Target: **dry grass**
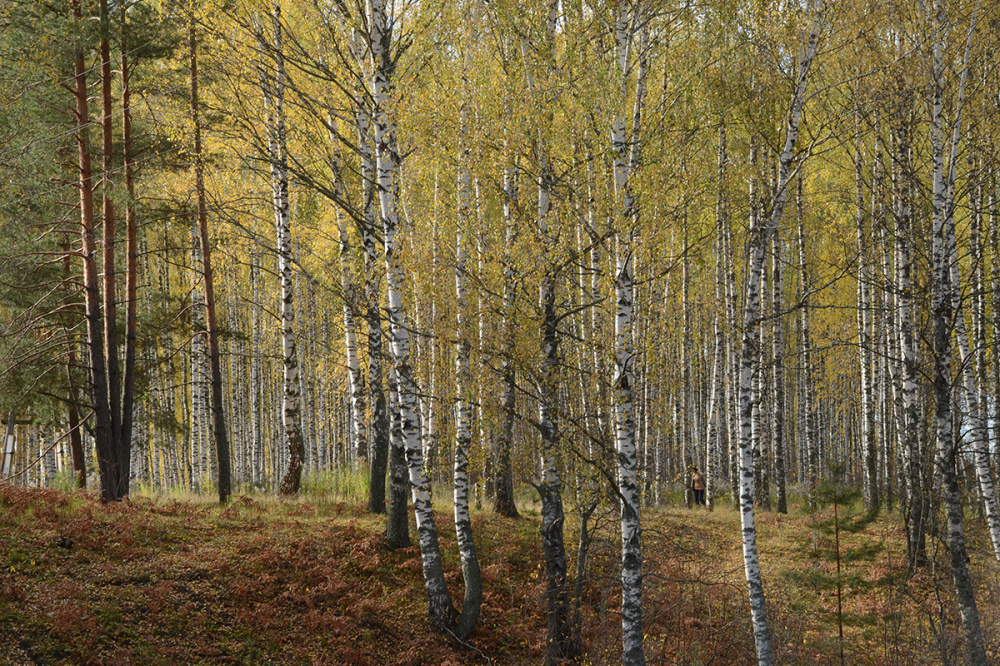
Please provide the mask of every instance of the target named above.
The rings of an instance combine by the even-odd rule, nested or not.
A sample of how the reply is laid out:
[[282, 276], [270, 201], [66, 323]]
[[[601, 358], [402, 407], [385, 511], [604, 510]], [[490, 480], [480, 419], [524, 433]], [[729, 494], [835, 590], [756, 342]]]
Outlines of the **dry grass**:
[[[294, 501], [242, 496], [223, 509], [204, 498], [136, 498], [114, 505], [101, 505], [91, 494], [0, 487], [0, 663], [178, 664], [524, 664], [541, 662], [545, 633], [543, 606], [544, 581], [535, 517], [512, 521], [475, 513], [474, 523], [486, 585], [481, 620], [469, 647], [429, 631], [417, 548], [389, 551], [384, 544], [381, 519], [326, 495]], [[646, 654], [651, 664], [748, 664], [755, 663], [743, 575], [738, 515], [731, 510], [661, 509], [644, 513]], [[849, 591], [845, 605], [852, 622], [845, 629], [846, 663], [897, 664], [940, 663], [944, 654], [960, 661], [960, 642], [946, 568], [925, 570], [905, 584], [894, 582]], [[808, 550], [823, 543], [812, 526], [817, 518], [794, 512], [791, 516], [758, 513], [761, 558], [778, 663], [838, 664], [837, 626], [831, 619], [835, 600], [828, 591], [788, 584], [781, 572], [829, 569]], [[584, 663], [603, 664], [620, 660], [616, 578], [618, 553], [613, 511], [604, 512], [590, 554], [583, 609]], [[862, 573], [875, 581], [900, 570], [906, 549], [893, 515], [880, 519], [863, 534], [850, 537], [856, 543], [876, 541], [883, 547]], [[997, 655], [997, 566], [983, 553], [976, 533], [974, 567], [981, 580], [981, 611], [992, 654]], [[447, 508], [441, 506], [438, 519], [447, 578], [457, 599], [463, 593], [454, 534]], [[575, 550], [572, 513], [566, 540], [573, 570]], [[943, 596], [945, 613], [939, 613], [938, 592]]]

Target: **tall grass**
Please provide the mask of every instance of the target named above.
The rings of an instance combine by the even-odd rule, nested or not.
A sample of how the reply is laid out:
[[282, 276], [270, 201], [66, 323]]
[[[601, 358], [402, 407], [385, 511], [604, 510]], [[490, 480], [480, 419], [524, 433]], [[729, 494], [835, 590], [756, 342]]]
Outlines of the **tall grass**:
[[300, 494], [307, 497], [313, 497], [328, 500], [334, 499], [351, 504], [367, 504], [370, 476], [369, 470], [363, 468], [353, 469], [346, 467], [342, 467], [332, 470], [325, 470], [304, 475]]

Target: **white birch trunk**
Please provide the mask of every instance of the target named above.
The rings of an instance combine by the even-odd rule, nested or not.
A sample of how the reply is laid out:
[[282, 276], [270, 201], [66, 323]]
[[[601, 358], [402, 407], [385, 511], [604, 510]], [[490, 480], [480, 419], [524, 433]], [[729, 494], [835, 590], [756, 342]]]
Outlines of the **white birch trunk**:
[[457, 224], [455, 286], [456, 301], [455, 392], [456, 433], [454, 459], [454, 517], [465, 585], [465, 596], [461, 613], [457, 621], [456, 633], [462, 641], [471, 635], [479, 614], [482, 598], [482, 579], [473, 536], [469, 507], [470, 481], [468, 467], [472, 436], [472, 406], [469, 399], [472, 388], [472, 378], [470, 362], [471, 345], [469, 341], [466, 288], [467, 284], [468, 240], [471, 174], [469, 170], [469, 132], [468, 77], [472, 64], [472, 44], [466, 44], [463, 66], [463, 100], [460, 111], [459, 145], [460, 155], [457, 189]]
[[[644, 665], [642, 619], [642, 589], [639, 502], [633, 388], [635, 353], [633, 343], [633, 317], [635, 282], [633, 260], [633, 241], [636, 235], [636, 209], [630, 178], [635, 166], [629, 155], [630, 143], [635, 146], [637, 127], [633, 128], [632, 142], [628, 137], [624, 115], [620, 112], [612, 118], [611, 135], [615, 191], [620, 211], [618, 224], [615, 293], [617, 308], [615, 323], [615, 365], [613, 383], [615, 396], [614, 415], [621, 514], [622, 548], [622, 602], [623, 664]], [[629, 6], [624, 4], [615, 26], [616, 54], [619, 73], [622, 78], [620, 109], [625, 106], [629, 76], [629, 53], [635, 15]], [[644, 72], [639, 73], [639, 85], [644, 84]], [[637, 106], [642, 97], [637, 95]]]
[[410, 364], [410, 344], [404, 304], [402, 298], [404, 291], [403, 270], [397, 253], [399, 221], [397, 206], [399, 156], [395, 138], [392, 80], [394, 64], [390, 55], [391, 33], [384, 0], [371, 0], [369, 5], [370, 47], [373, 65], [372, 83], [374, 140], [376, 148], [376, 181], [384, 235], [389, 323], [394, 380], [397, 397], [395, 428], [399, 429], [398, 438], [405, 450], [431, 624], [441, 630], [451, 629], [455, 613], [444, 577], [430, 494], [430, 484], [425, 472], [416, 414], [417, 391]]
[[784, 426], [785, 407], [784, 344], [783, 260], [782, 248], [783, 244], [780, 229], [775, 229], [773, 238], [772, 257], [772, 305], [773, 327], [772, 331], [773, 373], [772, 396], [773, 400], [772, 445], [775, 468], [777, 513], [787, 513], [786, 476]]
[[750, 240], [750, 260], [748, 269], [740, 377], [740, 453], [741, 471], [740, 505], [743, 534], [744, 561], [758, 661], [761, 666], [767, 666], [774, 663], [774, 659], [758, 557], [754, 516], [754, 489], [753, 485], [752, 416], [751, 383], [759, 357], [756, 351], [758, 331], [761, 321], [761, 278], [768, 241], [778, 226], [784, 210], [796, 142], [804, 104], [809, 71], [817, 50], [822, 14], [822, 4], [818, 3], [808, 39], [800, 64], [789, 115], [784, 146], [780, 156], [776, 198], [768, 220], [756, 229]]
[[[536, 140], [538, 175], [537, 229], [541, 244], [541, 261], [544, 267], [539, 288], [539, 307], [541, 311], [541, 357], [536, 389], [538, 398], [538, 426], [542, 442], [539, 490], [542, 502], [541, 534], [546, 573], [546, 601], [547, 629], [546, 664], [553, 665], [564, 659], [574, 658], [578, 651], [569, 622], [570, 603], [567, 582], [567, 563], [564, 540], [565, 517], [561, 495], [562, 485], [561, 471], [562, 455], [559, 445], [558, 417], [559, 413], [558, 340], [556, 302], [556, 279], [551, 253], [554, 242], [550, 232], [551, 193], [554, 179], [548, 153], [548, 136], [553, 112], [546, 109]], [[545, 84], [551, 84], [550, 78], [555, 68], [555, 39], [559, 8], [559, 0], [548, 0], [542, 57], [545, 61]], [[529, 91], [534, 95], [538, 95], [530, 66], [527, 74]], [[527, 62], [528, 48], [526, 42], [521, 48]]]
[[[366, 464], [369, 458], [369, 447], [366, 425], [365, 383], [361, 368], [357, 346], [357, 330], [356, 311], [358, 307], [358, 297], [351, 269], [351, 247], [346, 222], [338, 206], [335, 215], [338, 231], [339, 253], [345, 341], [345, 347], [352, 418], [352, 434], [355, 447], [356, 462]], [[331, 144], [334, 148], [333, 172], [335, 195], [342, 201], [346, 201], [346, 189], [343, 182], [341, 157], [339, 147], [339, 140], [337, 136], [331, 136]], [[325, 464], [325, 428], [321, 428], [317, 438], [321, 451], [321, 464]], [[320, 392], [320, 410], [322, 418], [326, 418], [325, 402], [321, 387]], [[332, 127], [335, 121], [330, 113], [329, 121]], [[324, 338], [326, 333], [326, 325], [323, 329]]]
[[865, 506], [872, 512], [878, 512], [880, 505], [878, 487], [874, 408], [872, 377], [872, 348], [870, 330], [871, 325], [870, 276], [863, 184], [863, 161], [861, 147], [860, 110], [856, 109], [855, 165], [856, 213], [856, 228], [858, 248], [858, 283], [857, 292], [858, 312], [857, 317], [860, 373], [861, 417], [861, 436], [863, 467], [863, 489]]
[[514, 322], [517, 296], [518, 272], [513, 250], [518, 234], [517, 216], [515, 211], [518, 205], [519, 189], [519, 165], [516, 157], [512, 157], [509, 144], [506, 151], [508, 161], [504, 173], [504, 197], [503, 212], [505, 224], [505, 240], [502, 258], [504, 287], [503, 298], [503, 320], [502, 324], [504, 351], [501, 361], [501, 372], [503, 384], [501, 395], [503, 418], [499, 437], [495, 440], [494, 461], [494, 512], [506, 517], [518, 517], [518, 512], [514, 501], [513, 488], [513, 473], [511, 456], [515, 418], [516, 396], [516, 379], [514, 357], [516, 342], [516, 331]]
[[295, 311], [290, 224], [289, 179], [284, 105], [286, 78], [283, 53], [283, 32], [280, 2], [273, 2], [271, 17], [273, 34], [271, 43], [266, 44], [262, 29], [258, 36], [262, 50], [274, 59], [274, 73], [270, 76], [262, 66], [261, 76], [267, 115], [268, 153], [272, 185], [272, 203], [274, 209], [280, 290], [281, 345], [283, 368], [282, 420], [289, 457], [289, 463], [280, 487], [280, 494], [289, 495], [298, 493], [304, 459], [304, 446], [301, 429], [301, 392], [298, 357], [295, 336]]
[[815, 494], [819, 476], [819, 444], [817, 440], [817, 418], [812, 374], [813, 368], [813, 361], [809, 323], [809, 279], [805, 239], [804, 216], [804, 203], [802, 193], [802, 175], [800, 174], [797, 183], [798, 241], [800, 278], [800, 296], [801, 308], [800, 323], [802, 370], [802, 388], [801, 392], [802, 406], [801, 434], [804, 438], [805, 469], [808, 486], [808, 499], [810, 507], [815, 508], [816, 504]]
[[[961, 117], [972, 36], [971, 28], [962, 72], [947, 180], [944, 171], [945, 153], [942, 127], [943, 121], [944, 9], [936, 2], [935, 20], [942, 37], [934, 46], [932, 53], [931, 139], [933, 172], [932, 185], [933, 220], [932, 237], [933, 278], [932, 303], [935, 371], [933, 380], [936, 412], [937, 463], [945, 502], [950, 560], [966, 640], [967, 662], [974, 665], [987, 664], [987, 660], [973, 586], [968, 567], [968, 556], [963, 527], [963, 512], [956, 468], [957, 448], [951, 403], [952, 369], [951, 331], [955, 285], [952, 280], [952, 255], [949, 249], [949, 230], [952, 214], [954, 173], [960, 135]], [[972, 23], [974, 30], [976, 13]], [[972, 392], [975, 403], [973, 380]]]

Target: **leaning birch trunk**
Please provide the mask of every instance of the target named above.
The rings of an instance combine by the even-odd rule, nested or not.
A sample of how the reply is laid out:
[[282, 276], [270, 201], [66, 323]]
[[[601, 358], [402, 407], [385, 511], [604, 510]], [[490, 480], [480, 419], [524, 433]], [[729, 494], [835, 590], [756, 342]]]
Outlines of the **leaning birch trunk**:
[[[954, 172], [959, 143], [964, 92], [976, 13], [974, 13], [967, 46], [958, 97], [958, 104], [951, 149], [947, 182], [944, 174], [943, 101], [944, 37], [934, 45], [932, 52], [931, 140], [933, 172], [932, 186], [933, 220], [932, 237], [933, 283], [932, 300], [934, 363], [933, 383], [936, 413], [937, 464], [946, 508], [948, 541], [952, 572], [966, 641], [967, 663], [977, 665], [988, 664], [973, 585], [969, 572], [969, 561], [963, 526], [963, 512], [956, 468], [957, 452], [952, 407], [951, 329], [954, 313], [953, 309], [954, 295], [952, 256], [949, 250], [949, 223], [954, 205], [953, 194]], [[944, 33], [941, 10], [937, 9], [938, 30]]]
[[460, 159], [457, 188], [457, 226], [455, 283], [456, 305], [455, 385], [456, 399], [455, 409], [456, 429], [454, 460], [454, 519], [465, 587], [465, 595], [461, 613], [456, 622], [456, 634], [461, 641], [470, 637], [477, 621], [482, 600], [482, 578], [474, 542], [469, 507], [470, 478], [468, 472], [469, 455], [472, 442], [472, 406], [469, 397], [472, 387], [470, 360], [471, 345], [469, 341], [466, 291], [468, 255], [467, 240], [470, 221], [469, 208], [470, 196], [469, 145], [468, 77], [472, 62], [472, 45], [466, 43], [462, 74], [464, 91], [459, 124]]
[[[626, 100], [629, 71], [629, 53], [635, 16], [628, 6], [624, 5], [615, 25], [616, 54], [619, 73], [622, 78], [620, 111], [612, 118], [611, 135], [615, 191], [620, 210], [614, 289], [617, 306], [615, 324], [615, 365], [612, 383], [614, 388], [614, 419], [621, 512], [622, 552], [622, 601], [623, 665], [644, 665], [642, 619], [642, 591], [640, 527], [633, 387], [635, 354], [633, 344], [633, 317], [635, 285], [633, 258], [633, 241], [636, 235], [636, 209], [630, 178], [634, 166], [629, 157], [629, 140], [623, 111]], [[639, 73], [639, 87], [644, 83], [644, 72]]]
[[979, 484], [981, 498], [985, 508], [987, 523], [995, 557], [1000, 563], [1000, 516], [998, 512], [995, 489], [990, 471], [990, 463], [988, 449], [988, 433], [977, 389], [976, 368], [970, 347], [964, 311], [961, 307], [961, 297], [956, 286], [961, 284], [958, 255], [953, 216], [949, 210], [945, 233], [950, 265], [950, 272], [955, 337], [958, 343], [960, 354], [964, 393], [969, 422], [969, 435], [972, 441], [976, 474]]
[[[959, 114], [952, 139], [948, 178], [945, 186], [945, 241], [946, 260], [950, 267], [950, 287], [955, 336], [960, 351], [963, 385], [973, 447], [975, 467], [995, 558], [1000, 562], [1000, 523], [994, 486], [990, 470], [988, 447], [988, 433], [977, 388], [977, 371], [982, 365], [974, 359], [970, 346], [964, 311], [961, 307], [962, 300], [959, 291], [961, 280], [954, 219], [954, 183], [960, 133], [961, 110], [964, 103], [965, 80], [967, 75], [967, 68], [962, 75], [962, 82], [959, 93]], [[978, 261], [973, 266], [973, 270], [978, 270]], [[968, 51], [965, 58], [967, 64], [969, 56]]]
[[433, 626], [442, 631], [451, 631], [455, 612], [445, 580], [431, 502], [429, 481], [425, 472], [416, 416], [417, 388], [412, 376], [409, 335], [402, 295], [404, 290], [403, 271], [398, 255], [398, 239], [399, 219], [396, 200], [398, 190], [397, 173], [400, 159], [395, 140], [395, 126], [391, 119], [393, 99], [392, 82], [395, 61], [390, 57], [391, 33], [384, 0], [371, 0], [369, 5], [370, 49], [373, 66], [372, 86], [374, 138], [378, 195], [383, 225], [388, 305], [389, 332], [397, 399], [394, 428], [399, 428], [398, 439], [404, 445], [418, 534], [430, 620]]
[[262, 73], [267, 117], [268, 150], [272, 184], [272, 200], [275, 218], [279, 277], [281, 289], [280, 317], [283, 370], [282, 422], [289, 455], [288, 466], [279, 488], [282, 495], [293, 495], [299, 490], [304, 459], [304, 446], [301, 430], [301, 395], [299, 379], [299, 367], [294, 328], [294, 293], [289, 215], [289, 181], [284, 103], [285, 87], [285, 71], [282, 47], [283, 37], [280, 2], [274, 2], [272, 8], [273, 43], [265, 44], [263, 34], [258, 36], [262, 50], [274, 59], [275, 69], [273, 78]]
[[817, 50], [823, 5], [819, 2], [800, 64], [788, 119], [785, 143], [779, 161], [777, 192], [769, 219], [751, 232], [740, 374], [740, 505], [743, 533], [744, 561], [758, 661], [761, 666], [768, 666], [774, 663], [774, 659], [758, 557], [754, 516], [753, 458], [752, 443], [752, 380], [759, 357], [756, 350], [761, 317], [761, 279], [768, 242], [778, 226], [784, 210], [796, 142], [804, 104], [809, 71]]

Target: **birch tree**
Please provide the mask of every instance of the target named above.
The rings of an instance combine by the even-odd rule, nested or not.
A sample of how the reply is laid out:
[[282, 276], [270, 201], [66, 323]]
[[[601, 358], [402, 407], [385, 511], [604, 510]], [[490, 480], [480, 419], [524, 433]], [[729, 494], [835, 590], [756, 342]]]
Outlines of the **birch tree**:
[[[633, 244], [638, 233], [637, 224], [638, 212], [630, 178], [636, 165], [630, 151], [637, 152], [638, 127], [634, 126], [631, 138], [627, 130], [625, 112], [630, 74], [630, 49], [637, 23], [642, 20], [634, 5], [623, 3], [616, 20], [614, 34], [618, 72], [621, 79], [620, 99], [611, 123], [611, 141], [615, 191], [620, 211], [618, 222], [616, 267], [614, 284], [617, 309], [615, 324], [615, 364], [613, 382], [615, 397], [615, 435], [618, 460], [618, 476], [621, 511], [622, 551], [622, 605], [623, 663], [633, 665], [644, 664], [642, 618], [642, 591], [640, 527], [633, 387], [635, 354], [633, 343], [633, 318], [635, 285]], [[645, 43], [641, 43], [635, 107], [640, 110], [644, 95], [645, 75]]]
[[776, 195], [770, 215], [752, 230], [749, 242], [750, 262], [748, 266], [745, 309], [743, 322], [740, 377], [740, 504], [745, 572], [749, 590], [750, 603], [758, 662], [763, 666], [773, 664], [774, 658], [758, 556], [754, 516], [754, 484], [752, 430], [752, 382], [759, 356], [757, 352], [758, 332], [761, 321], [761, 277], [768, 243], [778, 227], [784, 210], [790, 177], [795, 157], [795, 149], [805, 101], [810, 68], [817, 52], [820, 31], [823, 19], [823, 3], [815, 2], [809, 8], [813, 14], [808, 37], [799, 64], [788, 116], [784, 145], [780, 155]]
[[403, 270], [398, 255], [399, 216], [397, 206], [399, 156], [395, 140], [393, 81], [395, 62], [390, 53], [392, 34], [387, 15], [387, 9], [382, 0], [372, 0], [369, 5], [369, 45], [373, 68], [371, 89], [373, 101], [372, 115], [374, 144], [376, 148], [376, 181], [384, 237], [389, 330], [397, 411], [394, 417], [394, 438], [404, 447], [416, 522], [430, 621], [435, 628], [444, 631], [451, 629], [456, 613], [445, 581], [430, 494], [430, 483], [425, 471], [416, 415], [417, 388], [412, 375], [409, 335], [402, 296], [404, 291]]
[[305, 451], [301, 427], [301, 389], [299, 379], [299, 365], [295, 334], [295, 312], [290, 221], [289, 181], [285, 102], [286, 78], [283, 48], [284, 38], [280, 2], [274, 1], [270, 11], [271, 39], [266, 39], [263, 26], [257, 26], [257, 38], [262, 52], [270, 55], [274, 65], [274, 73], [267, 73], [262, 65], [261, 77], [266, 113], [268, 159], [271, 177], [272, 200], [275, 223], [280, 291], [281, 346], [283, 367], [282, 420], [289, 458], [289, 462], [280, 486], [281, 495], [293, 495], [299, 491]]
[[[954, 313], [954, 276], [958, 270], [952, 266], [952, 253], [948, 250], [953, 238], [954, 174], [958, 154], [965, 89], [977, 13], [973, 12], [964, 59], [948, 162], [949, 173], [945, 175], [945, 148], [943, 126], [944, 65], [946, 46], [947, 14], [942, 2], [934, 2], [933, 13], [936, 34], [931, 53], [931, 103], [930, 134], [932, 153], [932, 193], [933, 217], [932, 224], [933, 296], [932, 303], [934, 363], [933, 385], [935, 400], [935, 432], [937, 443], [937, 465], [946, 507], [948, 543], [952, 570], [965, 635], [968, 664], [988, 664], [973, 586], [968, 567], [969, 558], [963, 528], [963, 512], [956, 471], [957, 448], [952, 409], [952, 368], [951, 327]], [[967, 390], [966, 397], [971, 411], [975, 403], [975, 396], [970, 397]], [[958, 331], [960, 340], [965, 337], [964, 324]], [[977, 465], [984, 463], [983, 457], [977, 455]], [[994, 527], [996, 520], [994, 515], [990, 528]]]
[[[462, 68], [463, 97], [459, 114], [459, 157], [457, 191], [457, 225], [455, 279], [456, 313], [455, 376], [456, 403], [455, 407], [456, 433], [454, 460], [454, 519], [465, 587], [465, 599], [456, 627], [456, 633], [463, 640], [470, 636], [477, 620], [482, 599], [482, 579], [473, 536], [469, 505], [470, 480], [468, 472], [469, 456], [472, 440], [472, 405], [470, 400], [472, 377], [470, 362], [471, 347], [467, 309], [468, 231], [470, 224], [470, 188], [471, 184], [469, 136], [470, 119], [468, 78], [473, 65], [473, 44], [477, 41], [474, 37], [465, 44]], [[467, 21], [474, 22], [474, 13], [470, 9], [465, 15]]]

